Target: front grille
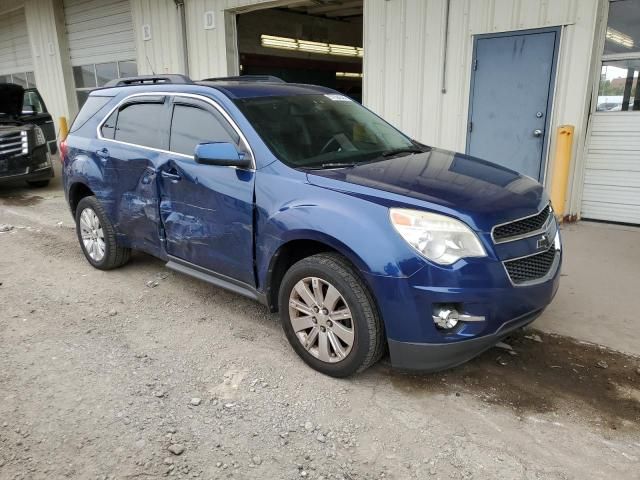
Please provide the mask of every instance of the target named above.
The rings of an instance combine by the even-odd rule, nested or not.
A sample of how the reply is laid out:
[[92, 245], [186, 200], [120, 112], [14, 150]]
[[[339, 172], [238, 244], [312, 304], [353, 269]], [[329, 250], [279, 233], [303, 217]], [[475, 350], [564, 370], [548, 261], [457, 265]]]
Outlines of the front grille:
[[27, 131], [18, 131], [5, 134], [0, 134], [0, 157], [11, 157], [25, 153], [27, 149]]
[[552, 213], [551, 207], [547, 206], [538, 214], [505, 224], [497, 226], [493, 229], [492, 235], [495, 242], [503, 242], [513, 238], [518, 237], [540, 231], [546, 223]]
[[558, 253], [553, 244], [549, 249], [543, 252], [522, 258], [513, 260], [505, 261], [504, 264], [511, 281], [516, 285], [537, 280], [546, 276], [549, 272], [554, 262], [555, 257]]

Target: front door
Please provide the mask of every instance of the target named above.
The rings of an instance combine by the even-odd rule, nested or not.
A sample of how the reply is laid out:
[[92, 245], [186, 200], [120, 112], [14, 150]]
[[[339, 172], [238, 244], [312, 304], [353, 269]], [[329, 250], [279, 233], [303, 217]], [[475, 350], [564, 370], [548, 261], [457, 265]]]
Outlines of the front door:
[[208, 270], [251, 286], [255, 286], [253, 263], [253, 200], [255, 172], [228, 167], [199, 164], [194, 161], [193, 156], [196, 144], [206, 142], [233, 142], [242, 150], [240, 138], [230, 125], [215, 108], [206, 102], [187, 97], [173, 96], [169, 153], [164, 154], [165, 160], [160, 167], [159, 177], [160, 193], [160, 215], [166, 238], [166, 251], [170, 255]]
[[493, 162], [540, 180], [544, 176], [545, 154], [548, 139], [549, 115], [551, 110], [556, 60], [560, 34], [559, 28], [476, 36], [474, 46], [467, 144], [467, 153], [474, 156]]

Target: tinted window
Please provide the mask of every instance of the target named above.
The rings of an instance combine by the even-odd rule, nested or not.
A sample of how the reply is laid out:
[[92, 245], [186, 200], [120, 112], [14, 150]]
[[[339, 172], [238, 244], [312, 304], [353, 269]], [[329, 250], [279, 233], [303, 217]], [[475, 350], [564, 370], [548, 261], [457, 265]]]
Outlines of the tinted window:
[[180, 105], [175, 105], [173, 113], [170, 140], [170, 150], [177, 153], [181, 153], [187, 155], [193, 155], [197, 144], [207, 142], [230, 142], [238, 145], [239, 139], [236, 133], [226, 121], [220, 115], [213, 112], [192, 106]]
[[73, 132], [80, 128], [85, 123], [99, 111], [105, 104], [111, 100], [111, 97], [91, 96], [87, 100], [82, 108], [76, 117], [70, 129], [71, 132]]
[[38, 92], [34, 90], [28, 90], [24, 92], [23, 103], [23, 107], [32, 108], [36, 114], [41, 114], [46, 112], [46, 107], [45, 109], [44, 103]]
[[164, 144], [162, 140], [162, 122], [164, 105], [161, 103], [135, 103], [127, 105], [120, 109], [117, 119], [117, 127], [114, 138], [119, 141], [155, 148], [163, 148]]

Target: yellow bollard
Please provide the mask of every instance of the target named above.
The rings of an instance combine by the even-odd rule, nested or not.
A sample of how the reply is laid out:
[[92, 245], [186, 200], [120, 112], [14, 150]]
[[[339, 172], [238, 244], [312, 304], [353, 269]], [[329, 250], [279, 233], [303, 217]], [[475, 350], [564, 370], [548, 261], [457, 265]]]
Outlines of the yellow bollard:
[[575, 126], [571, 125], [565, 125], [558, 127], [557, 138], [551, 183], [551, 202], [558, 220], [562, 221], [564, 216], [567, 188], [572, 152], [572, 146]]
[[65, 140], [68, 134], [68, 127], [67, 118], [63, 116], [62, 116], [60, 117], [59, 118], [59, 138], [61, 142]]

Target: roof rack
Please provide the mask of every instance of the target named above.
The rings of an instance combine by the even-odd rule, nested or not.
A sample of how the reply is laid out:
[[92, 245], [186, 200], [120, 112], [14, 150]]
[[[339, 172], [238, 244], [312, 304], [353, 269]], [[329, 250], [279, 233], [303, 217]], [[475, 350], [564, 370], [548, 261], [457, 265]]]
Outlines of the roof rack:
[[164, 75], [142, 75], [115, 79], [108, 82], [104, 86], [105, 88], [114, 87], [136, 85], [163, 84], [192, 84], [193, 82], [190, 78], [184, 75], [176, 74], [168, 74]]
[[268, 75], [242, 75], [240, 76], [221, 77], [207, 78], [202, 81], [209, 81], [213, 82], [220, 81], [227, 81], [250, 82], [280, 83], [286, 83], [283, 79], [274, 76]]

